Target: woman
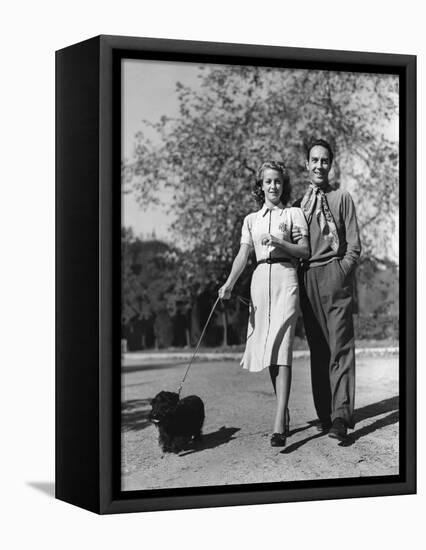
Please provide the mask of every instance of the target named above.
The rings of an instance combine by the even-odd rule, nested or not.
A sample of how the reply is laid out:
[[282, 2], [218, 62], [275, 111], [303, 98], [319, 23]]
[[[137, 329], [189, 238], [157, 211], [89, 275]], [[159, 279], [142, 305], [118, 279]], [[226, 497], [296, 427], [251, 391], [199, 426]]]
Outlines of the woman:
[[[246, 348], [241, 364], [245, 368], [252, 372], [259, 372], [268, 366], [277, 401], [277, 407], [271, 440], [271, 446], [285, 446], [289, 423], [288, 403], [291, 381], [292, 349], [298, 312], [299, 296], [297, 274], [297, 258], [309, 258], [308, 228], [302, 211], [298, 208], [285, 208], [290, 194], [290, 185], [287, 172], [283, 162], [267, 161], [259, 169], [253, 194], [261, 208], [245, 217], [243, 224], [240, 249], [234, 260], [230, 275], [218, 292], [220, 299], [229, 299], [233, 288], [238, 278], [244, 269], [251, 251], [255, 252], [257, 263], [251, 282], [251, 303]], [[297, 226], [300, 230], [302, 237], [297, 244], [291, 243], [291, 230]]]

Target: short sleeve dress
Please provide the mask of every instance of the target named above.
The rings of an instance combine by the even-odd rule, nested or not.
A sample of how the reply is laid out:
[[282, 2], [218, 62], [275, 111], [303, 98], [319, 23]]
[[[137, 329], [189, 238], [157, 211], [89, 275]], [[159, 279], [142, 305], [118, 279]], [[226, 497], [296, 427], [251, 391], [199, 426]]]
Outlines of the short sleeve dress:
[[[251, 300], [246, 345], [241, 365], [252, 372], [258, 372], [271, 365], [291, 365], [295, 329], [299, 308], [299, 294], [297, 274], [297, 260], [292, 257], [291, 262], [267, 263], [260, 263], [254, 271], [251, 283]], [[282, 249], [274, 245], [261, 245], [261, 238], [266, 232], [291, 243], [291, 231], [294, 226], [299, 227], [303, 236], [308, 236], [308, 227], [301, 208], [276, 206], [271, 209], [264, 205], [259, 211], [249, 214], [244, 220], [242, 229], [241, 244], [247, 244], [254, 250], [257, 262], [273, 258], [289, 258]]]

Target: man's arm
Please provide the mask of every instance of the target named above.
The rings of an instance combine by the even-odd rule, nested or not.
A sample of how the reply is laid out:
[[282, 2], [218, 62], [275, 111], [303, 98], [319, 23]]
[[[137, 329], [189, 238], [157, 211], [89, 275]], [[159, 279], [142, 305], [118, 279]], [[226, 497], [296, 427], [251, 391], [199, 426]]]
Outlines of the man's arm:
[[[300, 228], [298, 226], [294, 226], [293, 225], [291, 234], [292, 242], [297, 243], [303, 238]], [[300, 208], [302, 200], [302, 198], [299, 198], [294, 202], [292, 206], [295, 207]]]
[[361, 252], [361, 246], [355, 206], [350, 194], [347, 192], [343, 194], [342, 201], [342, 213], [345, 226], [347, 247], [344, 257], [341, 261], [341, 265], [343, 269], [347, 274], [354, 269], [359, 259]]

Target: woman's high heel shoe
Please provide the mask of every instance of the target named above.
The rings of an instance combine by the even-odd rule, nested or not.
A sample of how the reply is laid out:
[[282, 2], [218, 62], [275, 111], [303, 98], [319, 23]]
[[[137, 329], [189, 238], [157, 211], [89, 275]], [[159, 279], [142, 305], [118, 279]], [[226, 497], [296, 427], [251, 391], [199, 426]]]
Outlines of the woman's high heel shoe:
[[284, 421], [284, 429], [282, 433], [276, 432], [272, 434], [271, 439], [271, 446], [276, 447], [284, 447], [286, 444], [286, 439], [290, 433], [290, 415], [288, 407], [285, 412]]
[[273, 433], [271, 437], [271, 441], [270, 442], [272, 447], [284, 447], [286, 444], [286, 437], [285, 433]]

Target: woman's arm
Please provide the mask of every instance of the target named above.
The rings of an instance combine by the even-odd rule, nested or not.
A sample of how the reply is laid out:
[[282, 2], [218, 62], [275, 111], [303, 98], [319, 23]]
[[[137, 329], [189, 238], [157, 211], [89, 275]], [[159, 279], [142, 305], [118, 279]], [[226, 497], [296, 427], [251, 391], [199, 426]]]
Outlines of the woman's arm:
[[291, 243], [278, 238], [268, 233], [262, 236], [261, 241], [263, 245], [274, 245], [279, 247], [285, 252], [293, 257], [305, 259], [309, 258], [310, 254], [309, 241], [307, 237], [303, 236], [300, 238], [296, 244]]
[[223, 286], [219, 289], [218, 294], [221, 299], [229, 299], [231, 295], [232, 290], [235, 284], [245, 267], [246, 266], [249, 255], [251, 249], [249, 245], [245, 244], [241, 244], [239, 251], [236, 256], [233, 263], [232, 268], [227, 280]]

